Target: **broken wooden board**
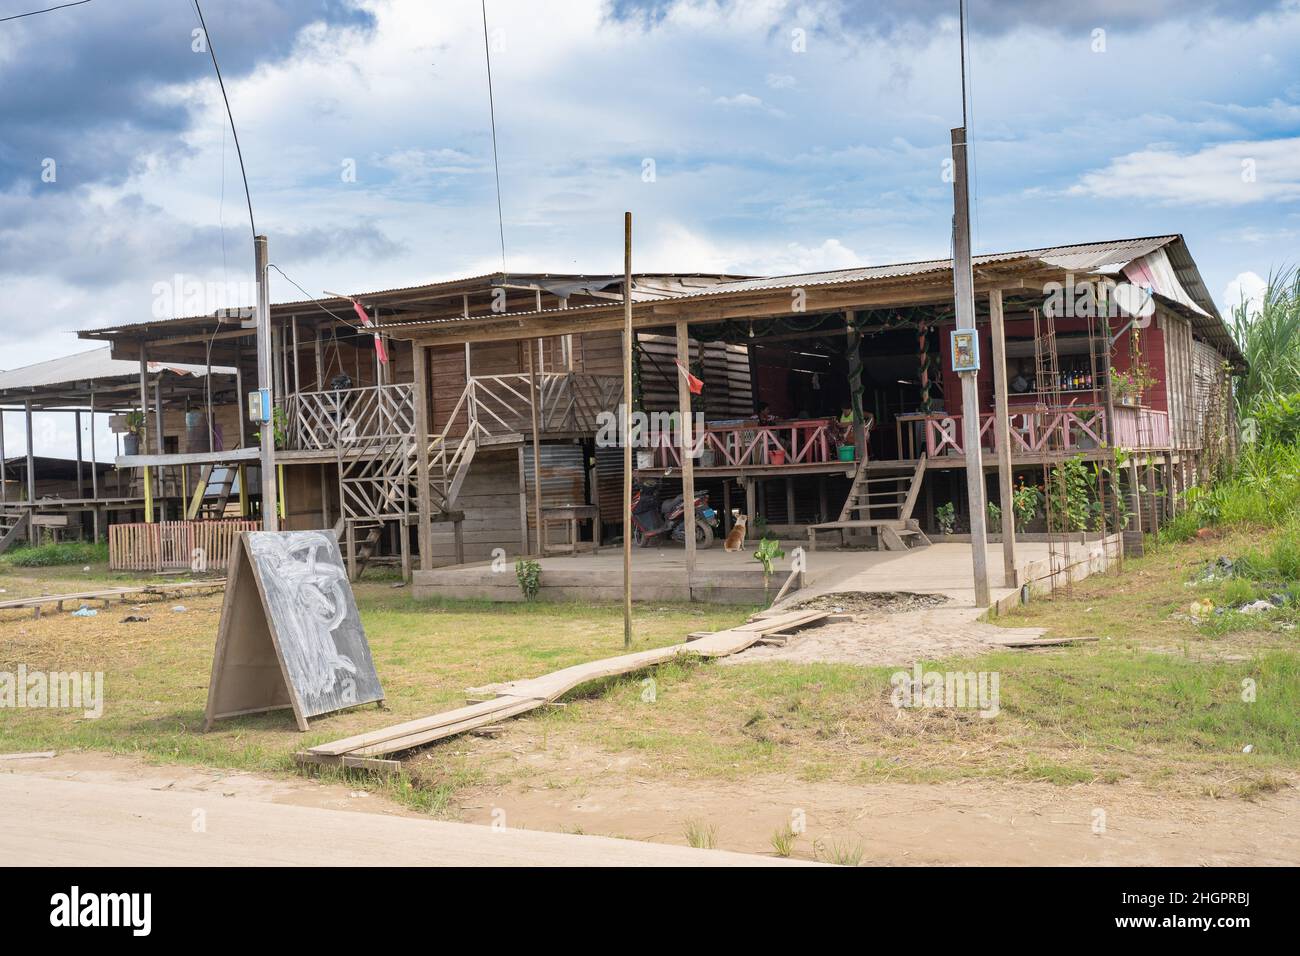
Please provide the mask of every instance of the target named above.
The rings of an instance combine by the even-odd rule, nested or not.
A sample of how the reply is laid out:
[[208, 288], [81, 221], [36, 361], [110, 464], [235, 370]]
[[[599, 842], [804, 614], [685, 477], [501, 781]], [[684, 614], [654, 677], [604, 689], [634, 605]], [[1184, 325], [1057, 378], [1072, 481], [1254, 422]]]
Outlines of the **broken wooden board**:
[[990, 642], [992, 646], [1016, 649], [1043, 647], [1054, 647], [1082, 643], [1098, 642], [1100, 638], [1093, 636], [1083, 636], [1081, 637], [1067, 637], [1034, 639], [1000, 642]]
[[376, 757], [408, 750], [501, 721], [553, 703], [558, 698], [578, 686], [596, 680], [638, 671], [683, 656], [720, 657], [738, 653], [771, 633], [796, 629], [826, 619], [828, 611], [798, 611], [750, 622], [686, 642], [576, 665], [536, 678], [489, 685], [499, 696], [437, 714], [309, 748], [307, 752], [319, 758]]

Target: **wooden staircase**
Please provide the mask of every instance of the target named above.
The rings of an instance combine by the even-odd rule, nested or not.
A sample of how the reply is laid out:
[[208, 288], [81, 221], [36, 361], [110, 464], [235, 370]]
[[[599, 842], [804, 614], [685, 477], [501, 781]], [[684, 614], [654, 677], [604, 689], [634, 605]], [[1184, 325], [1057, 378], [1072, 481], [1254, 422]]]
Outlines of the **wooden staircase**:
[[0, 554], [4, 553], [18, 538], [28, 526], [30, 519], [30, 508], [2, 508], [0, 512]]
[[853, 481], [838, 520], [808, 526], [808, 551], [815, 551], [818, 531], [835, 530], [842, 532], [864, 530], [873, 532], [879, 550], [906, 550], [912, 547], [928, 546], [931, 542], [912, 517], [927, 465], [927, 458], [923, 452], [912, 471], [869, 472], [866, 460], [859, 463]]

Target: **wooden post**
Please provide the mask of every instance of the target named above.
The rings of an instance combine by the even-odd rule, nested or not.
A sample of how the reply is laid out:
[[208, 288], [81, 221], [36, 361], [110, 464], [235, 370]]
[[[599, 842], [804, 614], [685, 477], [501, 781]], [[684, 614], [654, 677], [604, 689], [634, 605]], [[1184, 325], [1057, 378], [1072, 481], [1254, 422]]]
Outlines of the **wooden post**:
[[[980, 411], [976, 371], [960, 372], [963, 401], [963, 433], [966, 463], [969, 519], [971, 534], [975, 603], [977, 607], [988, 607], [991, 602], [987, 570], [987, 544], [984, 479], [980, 442]], [[960, 127], [952, 130], [951, 136], [954, 165], [954, 199], [953, 272], [957, 328], [972, 330], [976, 328], [970, 245], [966, 158], [966, 130]]]
[[1130, 508], [1133, 515], [1133, 529], [1141, 533], [1143, 529], [1143, 520], [1141, 508], [1140, 482], [1136, 460], [1130, 455], [1127, 465], [1131, 500]]
[[1146, 497], [1148, 512], [1147, 527], [1152, 535], [1159, 531], [1159, 516], [1158, 499], [1156, 495], [1154, 456], [1148, 454], [1146, 464]]
[[[541, 396], [537, 381], [533, 350], [530, 346], [527, 350], [530, 397], [530, 411], [532, 434], [533, 470], [534, 484], [534, 522], [537, 530], [538, 550], [539, 555], [545, 555], [546, 536], [542, 518], [542, 490], [540, 456], [540, 419], [539, 408]], [[541, 340], [537, 339], [538, 346]]]
[[323, 352], [322, 340], [323, 330], [319, 328], [315, 329], [314, 344], [314, 349], [315, 391], [325, 391]]
[[[96, 399], [93, 379], [91, 381], [89, 395], [90, 425], [91, 480], [92, 496], [96, 501], [99, 497], [96, 440]], [[0, 428], [0, 436], [2, 436], [2, 428]], [[96, 511], [96, 519], [98, 519], [98, 511]], [[0, 452], [0, 458], [4, 457]]]
[[632, 227], [632, 213], [627, 211], [624, 222], [624, 274], [623, 293], [624, 315], [623, 344], [623, 396], [621, 422], [621, 433], [623, 444], [623, 489], [622, 520], [624, 528], [623, 541], [624, 601], [624, 648], [630, 648], [632, 644], [632, 610], [631, 587], [632, 530], [631, 521], [632, 475], [632, 450], [630, 438], [630, 419], [632, 399], [632, 367], [633, 345], [631, 285]]
[[74, 410], [75, 448], [76, 461], [75, 466], [76, 474], [77, 498], [84, 498], [83, 448], [81, 424], [81, 410]]
[[[24, 404], [26, 439], [26, 479], [28, 504], [32, 506], [28, 513], [34, 516], [34, 505], [36, 498], [36, 491], [34, 467], [34, 451], [33, 420], [31, 403], [28, 399]], [[29, 519], [27, 531], [28, 541], [34, 544], [37, 542], [37, 532], [34, 523]]]
[[4, 445], [4, 411], [0, 408], [0, 503], [7, 503], [7, 462], [6, 453]]
[[415, 450], [417, 477], [417, 489], [419, 566], [421, 570], [430, 570], [432, 566], [432, 525], [431, 520], [428, 401], [429, 397], [428, 348], [424, 345], [412, 343], [414, 374], [415, 410]]
[[533, 553], [530, 548], [527, 490], [527, 479], [526, 460], [522, 444], [518, 447], [519, 503], [521, 526], [521, 551], [523, 555], [529, 555]]
[[[247, 418], [246, 405], [247, 397], [245, 392], [242, 366], [243, 346], [236, 346], [235, 355], [236, 397], [238, 407], [237, 411], [239, 443], [240, 448], [247, 446], [246, 435], [246, 422]], [[246, 517], [245, 513], [240, 515]]]
[[846, 327], [846, 357], [849, 382], [855, 452], [858, 462], [866, 459], [866, 431], [862, 395], [863, 395], [861, 349], [862, 334], [853, 324], [853, 312], [846, 309], [844, 316]]
[[677, 360], [681, 367], [678, 374], [679, 434], [681, 456], [683, 497], [684, 503], [686, 574], [688, 597], [691, 592], [691, 583], [696, 569], [696, 533], [694, 467], [695, 436], [693, 426], [692, 403], [689, 381], [685, 372], [690, 366], [688, 327], [686, 320], [678, 320], [675, 328], [677, 352]]
[[1017, 568], [1013, 500], [1013, 483], [1008, 398], [1008, 380], [1005, 347], [1005, 325], [1001, 290], [991, 290], [989, 296], [994, 374], [995, 408], [995, 439], [997, 446], [999, 493], [1001, 505], [1001, 528], [1004, 563], [1004, 586], [1010, 588], [1019, 587]]
[[[148, 392], [148, 370], [145, 344], [142, 339], [139, 343], [139, 393], [140, 431], [137, 444], [140, 453], [148, 453], [150, 430], [148, 424], [149, 413]], [[149, 473], [147, 469], [141, 472], [142, 488], [146, 501], [145, 512], [145, 521], [151, 523], [153, 519], [152, 512], [151, 490], [149, 486]]]

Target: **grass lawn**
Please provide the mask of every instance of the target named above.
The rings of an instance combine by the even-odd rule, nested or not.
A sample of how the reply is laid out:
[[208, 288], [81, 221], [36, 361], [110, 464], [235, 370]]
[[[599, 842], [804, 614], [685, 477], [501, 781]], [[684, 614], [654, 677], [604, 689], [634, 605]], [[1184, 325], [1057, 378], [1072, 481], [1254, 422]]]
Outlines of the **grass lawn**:
[[[1232, 581], [1188, 588], [1188, 578], [1220, 553], [1235, 557], [1258, 545], [1261, 534], [1167, 546], [1115, 573], [1088, 579], [1052, 600], [1036, 600], [998, 623], [1048, 627], [1054, 635], [1096, 635], [1099, 643], [1027, 652], [995, 652], [971, 660], [930, 662], [932, 669], [997, 672], [1002, 713], [988, 720], [967, 709], [894, 710], [889, 676], [898, 668], [867, 668], [846, 664], [670, 664], [655, 671], [577, 689], [565, 707], [516, 719], [503, 739], [456, 738], [422, 751], [399, 780], [380, 785], [412, 804], [443, 813], [457, 789], [522, 781], [549, 786], [581, 785], [582, 769], [515, 760], [518, 752], [545, 750], [639, 755], [650, 773], [672, 778], [760, 781], [768, 773], [799, 780], [928, 782], [970, 779], [1074, 783], [1128, 781], [1185, 795], [1244, 796], [1288, 785], [1300, 764], [1300, 644], [1293, 607], [1257, 617], [1228, 613], [1197, 624], [1185, 612], [1201, 596], [1221, 604], [1268, 591], [1272, 584]], [[386, 712], [370, 706], [320, 719], [306, 735], [297, 733], [287, 712], [224, 721], [209, 735], [200, 732], [221, 597], [147, 604], [148, 623], [120, 623], [131, 608], [117, 605], [91, 619], [57, 615], [0, 621], [0, 669], [105, 671], [107, 707], [101, 720], [52, 710], [0, 711], [4, 751], [89, 748], [230, 768], [289, 772], [295, 749], [458, 705], [467, 687], [538, 674], [621, 651], [621, 611], [618, 606], [418, 603], [379, 579], [359, 585], [358, 601], [388, 701]], [[704, 606], [637, 606], [638, 648], [679, 641], [690, 631], [722, 628], [741, 621], [752, 609]], [[9, 595], [70, 590], [115, 580], [101, 568], [14, 568], [0, 563], [0, 584]]]

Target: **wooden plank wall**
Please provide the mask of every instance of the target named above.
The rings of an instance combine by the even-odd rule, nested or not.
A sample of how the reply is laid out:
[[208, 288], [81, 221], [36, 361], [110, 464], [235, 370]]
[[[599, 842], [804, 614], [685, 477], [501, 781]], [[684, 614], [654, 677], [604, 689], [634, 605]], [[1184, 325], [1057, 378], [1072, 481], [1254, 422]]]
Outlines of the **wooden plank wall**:
[[[481, 561], [491, 558], [493, 548], [503, 548], [512, 563], [521, 552], [518, 454], [516, 449], [481, 449], [475, 454], [457, 505], [465, 513], [464, 532], [466, 561]], [[447, 523], [433, 523], [432, 553], [435, 566], [455, 563], [454, 529]]]
[[[754, 414], [751, 380], [747, 348], [741, 344], [703, 343], [703, 407], [695, 410], [705, 412], [709, 419], [727, 419], [748, 417]], [[642, 351], [641, 382], [644, 411], [649, 412], [676, 411], [678, 401], [676, 357], [676, 342], [675, 337], [638, 333], [638, 341]], [[693, 369], [701, 353], [701, 343], [692, 339], [690, 343], [690, 359]]]

